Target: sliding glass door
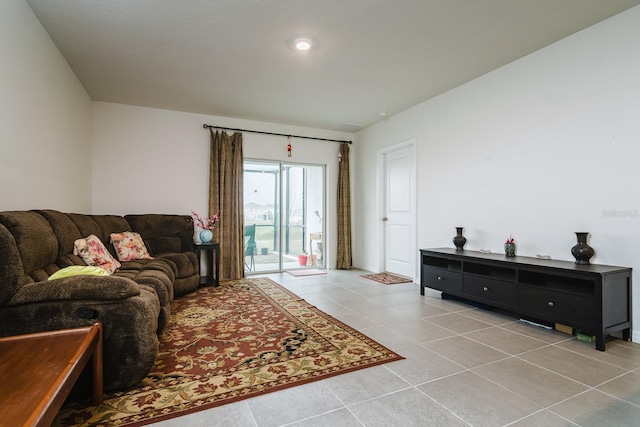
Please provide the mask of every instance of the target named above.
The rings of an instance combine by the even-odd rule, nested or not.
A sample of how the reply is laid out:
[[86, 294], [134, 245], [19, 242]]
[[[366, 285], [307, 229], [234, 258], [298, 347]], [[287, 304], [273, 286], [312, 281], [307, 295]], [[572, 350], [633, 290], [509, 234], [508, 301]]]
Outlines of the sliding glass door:
[[279, 162], [255, 161], [247, 160], [244, 164], [244, 212], [245, 234], [245, 268], [248, 273], [255, 272], [282, 271], [291, 269], [324, 267], [324, 247], [323, 243], [324, 227], [324, 166], [295, 164]]

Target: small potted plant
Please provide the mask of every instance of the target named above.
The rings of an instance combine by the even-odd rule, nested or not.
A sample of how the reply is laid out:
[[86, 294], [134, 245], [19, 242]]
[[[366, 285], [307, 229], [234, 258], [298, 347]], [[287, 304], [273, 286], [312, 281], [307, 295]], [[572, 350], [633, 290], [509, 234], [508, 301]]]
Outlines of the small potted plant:
[[515, 241], [514, 239], [511, 235], [505, 242], [504, 246], [505, 254], [508, 257], [514, 257], [515, 255]]

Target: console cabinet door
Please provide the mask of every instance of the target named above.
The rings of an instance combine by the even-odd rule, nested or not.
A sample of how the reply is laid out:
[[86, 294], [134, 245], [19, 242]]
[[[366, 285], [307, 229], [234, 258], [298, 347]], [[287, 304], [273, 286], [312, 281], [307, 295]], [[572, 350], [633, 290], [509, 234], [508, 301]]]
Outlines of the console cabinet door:
[[524, 286], [520, 286], [519, 291], [519, 305], [522, 310], [532, 315], [540, 315], [542, 319], [573, 325], [581, 325], [585, 327], [596, 327], [595, 322], [595, 300], [592, 298]]
[[504, 306], [513, 307], [517, 305], [518, 295], [516, 285], [513, 283], [490, 279], [480, 276], [464, 275], [464, 293], [483, 301], [496, 303]]
[[426, 286], [445, 292], [455, 293], [458, 294], [462, 293], [462, 277], [461, 273], [439, 268], [428, 266], [423, 266], [424, 278], [426, 282]]

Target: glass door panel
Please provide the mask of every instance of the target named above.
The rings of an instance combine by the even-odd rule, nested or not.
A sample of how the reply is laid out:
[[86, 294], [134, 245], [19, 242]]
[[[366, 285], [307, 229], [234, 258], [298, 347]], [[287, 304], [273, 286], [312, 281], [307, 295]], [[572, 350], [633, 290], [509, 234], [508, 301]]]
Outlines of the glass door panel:
[[255, 225], [255, 249], [246, 251], [245, 258], [247, 272], [281, 271], [298, 268], [324, 267], [324, 253], [322, 237], [324, 230], [324, 166], [319, 166], [251, 161], [246, 161], [244, 175], [245, 227]]
[[[280, 239], [279, 222], [280, 214], [279, 210], [280, 204], [280, 163], [252, 162], [244, 161], [244, 214], [245, 236], [245, 271], [249, 272], [262, 271], [275, 271], [280, 270]], [[255, 244], [251, 244], [252, 236]]]

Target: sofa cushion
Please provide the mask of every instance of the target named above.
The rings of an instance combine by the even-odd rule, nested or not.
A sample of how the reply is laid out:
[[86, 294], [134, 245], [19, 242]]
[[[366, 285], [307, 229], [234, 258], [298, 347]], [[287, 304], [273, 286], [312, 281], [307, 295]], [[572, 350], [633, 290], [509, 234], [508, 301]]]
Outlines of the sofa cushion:
[[59, 269], [55, 263], [57, 257], [58, 245], [55, 235], [46, 219], [33, 211], [6, 211], [0, 213], [0, 222], [4, 225], [14, 238], [23, 265], [24, 283], [45, 280], [51, 274]]
[[176, 296], [181, 296], [195, 291], [198, 287], [200, 283], [200, 275], [194, 275], [180, 279], [176, 278], [174, 285], [174, 291]]
[[24, 283], [24, 270], [18, 249], [15, 240], [7, 228], [0, 223], [0, 307], [4, 306], [15, 294]]
[[116, 253], [110, 241], [110, 234], [119, 232], [132, 231], [130, 225], [124, 217], [115, 215], [96, 215], [74, 214], [67, 214], [77, 227], [82, 236], [95, 235], [101, 240], [109, 252], [115, 257]]
[[83, 237], [77, 227], [68, 214], [53, 210], [36, 210], [37, 213], [45, 218], [49, 223], [55, 235], [58, 242], [58, 258], [55, 263], [61, 268], [72, 266], [86, 266], [83, 260], [77, 255], [73, 255], [75, 240], [79, 239]]
[[176, 274], [176, 278], [183, 278], [195, 275], [199, 275], [199, 268], [196, 256], [193, 252], [184, 252], [182, 253], [166, 253], [158, 254], [159, 259], [169, 260], [175, 264], [177, 269]]
[[131, 226], [132, 230], [138, 232], [142, 236], [149, 251], [152, 256], [163, 253], [176, 252], [193, 252], [193, 239], [194, 229], [189, 216], [183, 215], [155, 214], [140, 214], [138, 215], [126, 215], [125, 218]]
[[75, 239], [76, 240], [93, 233], [81, 234], [79, 230], [75, 224], [67, 214], [53, 210], [36, 210], [36, 212], [48, 221], [55, 235], [58, 242], [58, 255], [69, 254], [73, 252]]
[[139, 233], [133, 232], [123, 232], [119, 233], [111, 233], [110, 238], [116, 252], [119, 261], [130, 261], [151, 258], [143, 241]]
[[92, 235], [95, 235], [101, 238], [102, 232], [101, 228], [91, 215], [71, 213], [66, 214], [76, 226], [80, 233], [81, 237]]
[[158, 333], [162, 332], [168, 321], [171, 313], [171, 302], [174, 298], [175, 265], [170, 260], [156, 259], [142, 259], [123, 262], [121, 267], [113, 274], [118, 277], [125, 277], [134, 281], [140, 286], [146, 286], [155, 293], [160, 305], [160, 313], [158, 319]]
[[119, 233], [129, 231], [133, 231], [127, 221], [123, 216], [113, 215], [91, 215], [100, 228], [101, 232], [99, 236], [111, 254], [117, 256], [115, 249], [111, 243], [110, 236], [113, 233]]
[[76, 240], [74, 243], [75, 253], [80, 256], [87, 265], [92, 266], [97, 266], [103, 268], [110, 274], [114, 273], [121, 265], [109, 252], [98, 237], [94, 235], [91, 235], [86, 238]]

